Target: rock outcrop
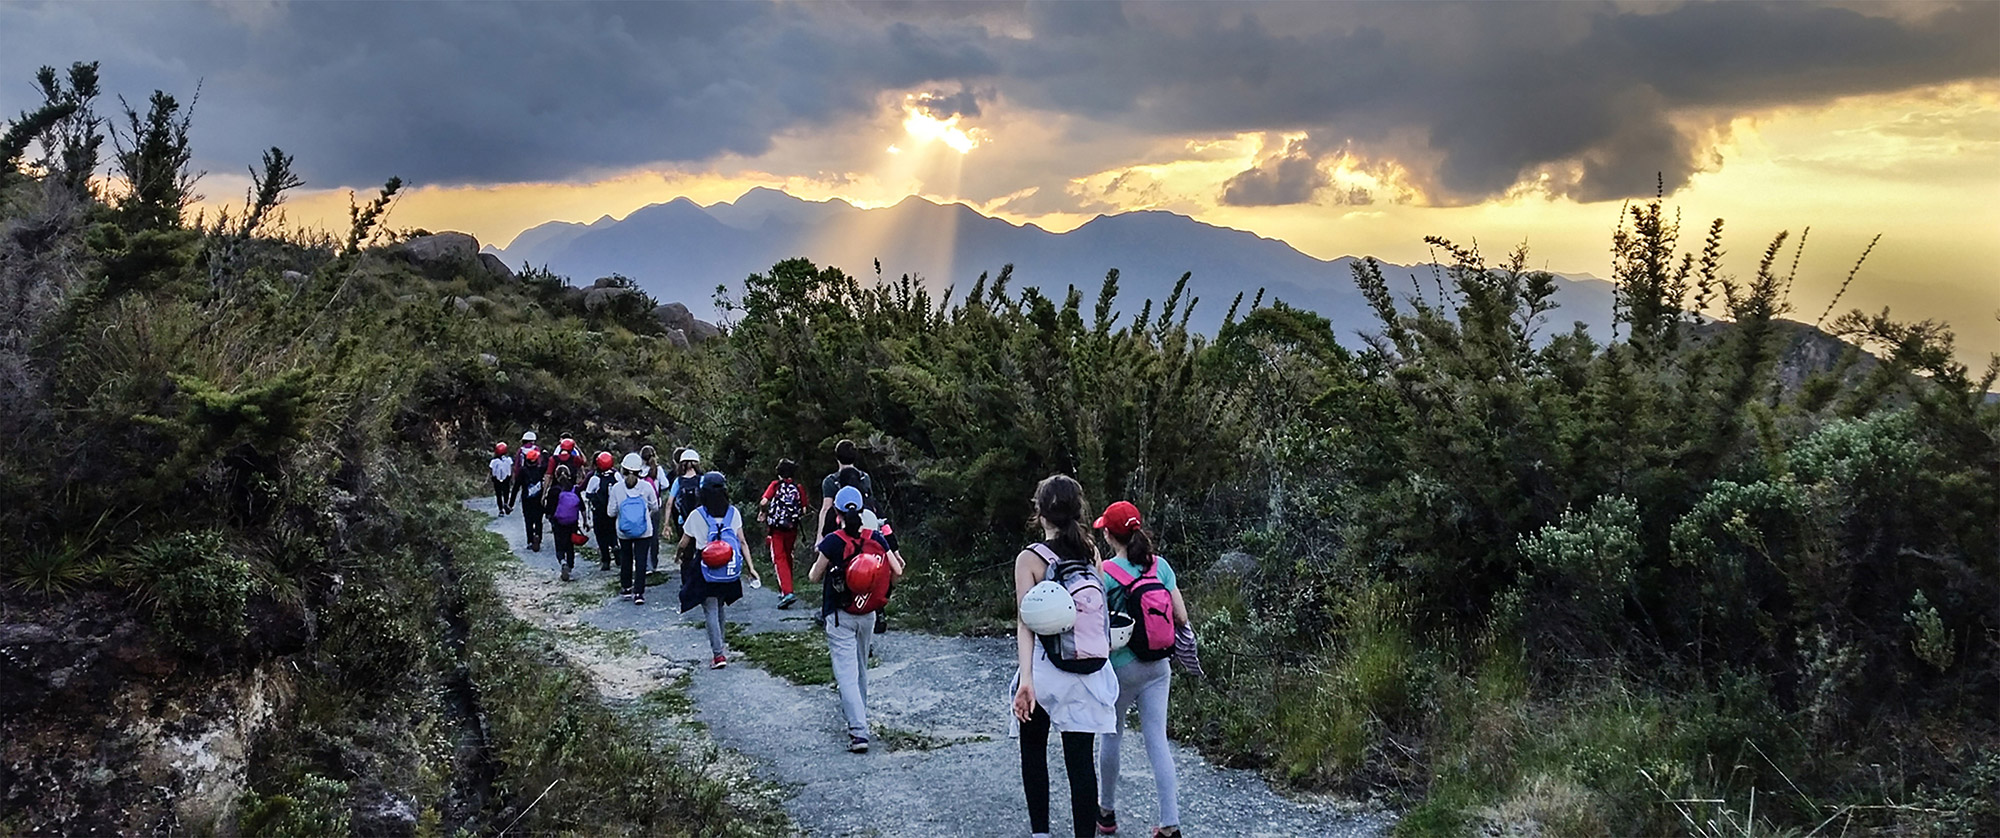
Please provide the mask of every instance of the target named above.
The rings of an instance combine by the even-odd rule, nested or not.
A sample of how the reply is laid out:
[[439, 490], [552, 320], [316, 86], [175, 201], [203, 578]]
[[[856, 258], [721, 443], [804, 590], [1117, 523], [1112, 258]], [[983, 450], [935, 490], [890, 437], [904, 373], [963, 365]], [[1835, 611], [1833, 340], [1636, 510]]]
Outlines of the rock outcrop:
[[472, 235], [460, 232], [443, 232], [415, 237], [388, 248], [389, 254], [409, 261], [428, 273], [436, 274], [447, 271], [478, 271], [504, 281], [515, 279], [513, 272], [495, 255], [481, 252], [479, 242]]
[[684, 304], [677, 302], [658, 305], [653, 312], [654, 317], [669, 330], [669, 334], [675, 331], [681, 332], [687, 342], [693, 344], [704, 342], [721, 336], [721, 330], [713, 324], [695, 318]]

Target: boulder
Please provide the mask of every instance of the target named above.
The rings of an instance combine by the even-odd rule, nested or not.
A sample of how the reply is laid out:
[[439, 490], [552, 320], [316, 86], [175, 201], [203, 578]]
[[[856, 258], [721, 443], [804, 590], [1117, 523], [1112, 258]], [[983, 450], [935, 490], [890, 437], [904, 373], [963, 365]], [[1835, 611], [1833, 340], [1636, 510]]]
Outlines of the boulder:
[[693, 343], [700, 343], [720, 337], [722, 333], [718, 327], [705, 321], [697, 319], [686, 329], [688, 339]]
[[516, 275], [501, 258], [491, 253], [481, 252], [478, 259], [485, 269], [496, 278], [508, 281], [516, 280]]
[[461, 297], [452, 297], [452, 302], [457, 311], [464, 313], [471, 312], [473, 305], [467, 298]]
[[664, 326], [669, 329], [676, 329], [687, 332], [695, 319], [689, 310], [684, 304], [677, 302], [672, 302], [659, 305], [653, 311], [654, 317]]
[[488, 353], [482, 353], [477, 356], [478, 362], [484, 366], [491, 367], [498, 367], [500, 362], [496, 355]]
[[593, 288], [612, 288], [627, 284], [630, 280], [623, 280], [622, 278], [613, 276], [607, 276], [596, 279], [591, 286]]
[[308, 275], [298, 271], [290, 270], [286, 270], [281, 273], [281, 278], [288, 283], [297, 286], [303, 285], [307, 283], [309, 279]]
[[713, 324], [695, 318], [684, 304], [677, 302], [658, 305], [653, 312], [654, 317], [671, 332], [677, 330], [683, 333], [689, 343], [699, 343], [720, 337], [721, 330]]
[[665, 337], [670, 344], [676, 347], [685, 349], [691, 345], [687, 333], [680, 329], [668, 328], [665, 333]]
[[475, 237], [468, 234], [456, 232], [446, 232], [431, 235], [414, 237], [400, 245], [400, 250], [421, 265], [449, 264], [480, 261], [480, 246]]
[[622, 298], [633, 297], [638, 293], [635, 289], [623, 287], [595, 285], [582, 291], [582, 297], [585, 310], [589, 312], [596, 312], [615, 304]]

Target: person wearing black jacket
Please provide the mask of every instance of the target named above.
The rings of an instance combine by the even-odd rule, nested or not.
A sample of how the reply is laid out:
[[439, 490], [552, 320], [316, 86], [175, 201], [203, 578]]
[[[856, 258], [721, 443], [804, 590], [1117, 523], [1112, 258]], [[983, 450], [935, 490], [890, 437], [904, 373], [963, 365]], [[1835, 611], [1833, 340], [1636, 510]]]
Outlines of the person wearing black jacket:
[[615, 469], [615, 457], [610, 451], [600, 451], [594, 457], [596, 471], [586, 484], [586, 499], [593, 521], [600, 558], [600, 571], [609, 571], [618, 549], [617, 523], [608, 506], [610, 486], [620, 478]]

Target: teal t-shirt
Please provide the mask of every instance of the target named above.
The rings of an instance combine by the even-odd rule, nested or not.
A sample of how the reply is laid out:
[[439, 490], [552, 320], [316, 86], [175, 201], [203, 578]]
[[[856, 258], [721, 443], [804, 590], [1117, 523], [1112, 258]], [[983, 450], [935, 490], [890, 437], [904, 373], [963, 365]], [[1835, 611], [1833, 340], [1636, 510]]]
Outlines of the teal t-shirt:
[[[1177, 590], [1177, 581], [1175, 572], [1164, 557], [1155, 557], [1154, 572], [1161, 583], [1169, 592]], [[1120, 648], [1112, 651], [1108, 661], [1114, 668], [1126, 666], [1136, 661], [1136, 657], [1128, 648]], [[1142, 574], [1142, 569], [1124, 558], [1113, 558], [1106, 564], [1115, 563], [1123, 571], [1132, 575], [1135, 579]], [[1112, 592], [1121, 586], [1109, 573], [1101, 571], [1102, 581], [1108, 598], [1112, 597]]]

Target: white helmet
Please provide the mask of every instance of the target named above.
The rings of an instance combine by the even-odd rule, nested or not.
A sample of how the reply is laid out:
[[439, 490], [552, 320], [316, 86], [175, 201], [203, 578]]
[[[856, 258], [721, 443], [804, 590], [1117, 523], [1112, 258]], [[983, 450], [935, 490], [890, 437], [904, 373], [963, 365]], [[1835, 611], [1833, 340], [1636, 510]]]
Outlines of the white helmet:
[[645, 470], [645, 464], [643, 459], [637, 452], [632, 452], [625, 455], [622, 461], [621, 466], [624, 470], [636, 472]]
[[1134, 632], [1135, 621], [1127, 614], [1119, 612], [1113, 612], [1110, 616], [1110, 648], [1115, 650], [1127, 647]]
[[701, 463], [701, 455], [693, 448], [682, 449], [678, 462], [684, 463], [689, 462]]
[[537, 436], [535, 432], [531, 430], [528, 430], [522, 435], [521, 440], [525, 442], [533, 442], [537, 440]]
[[1044, 581], [1035, 585], [1022, 599], [1019, 608], [1020, 620], [1036, 635], [1053, 635], [1060, 634], [1074, 627], [1077, 614], [1074, 599], [1064, 587], [1052, 581]]

